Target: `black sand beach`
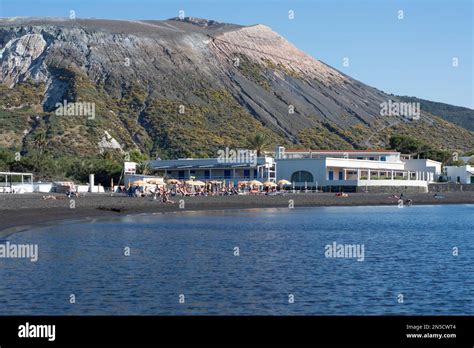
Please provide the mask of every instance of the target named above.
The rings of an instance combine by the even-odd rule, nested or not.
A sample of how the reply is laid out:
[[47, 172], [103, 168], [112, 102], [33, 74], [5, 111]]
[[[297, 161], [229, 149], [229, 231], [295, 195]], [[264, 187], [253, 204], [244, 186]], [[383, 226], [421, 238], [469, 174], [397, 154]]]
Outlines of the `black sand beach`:
[[[313, 206], [353, 206], [376, 205], [398, 205], [398, 199], [387, 193], [378, 194], [370, 193], [353, 193], [346, 197], [338, 197], [333, 193], [301, 193], [275, 196], [254, 195], [244, 196], [171, 197], [175, 204], [164, 203], [146, 198], [132, 198], [117, 194], [88, 194], [74, 199], [73, 203], [64, 195], [57, 195], [58, 200], [43, 200], [43, 194], [0, 195], [0, 231], [20, 226], [33, 226], [40, 223], [80, 218], [108, 216], [117, 216], [131, 214], [205, 210], [263, 208], [278, 207], [283, 208], [288, 207], [292, 199], [295, 208]], [[441, 194], [443, 198], [436, 198], [433, 193], [421, 193], [405, 195], [404, 199], [411, 199], [414, 205], [447, 204], [474, 204], [474, 192], [449, 192]], [[184, 206], [180, 204], [180, 200], [184, 200]]]

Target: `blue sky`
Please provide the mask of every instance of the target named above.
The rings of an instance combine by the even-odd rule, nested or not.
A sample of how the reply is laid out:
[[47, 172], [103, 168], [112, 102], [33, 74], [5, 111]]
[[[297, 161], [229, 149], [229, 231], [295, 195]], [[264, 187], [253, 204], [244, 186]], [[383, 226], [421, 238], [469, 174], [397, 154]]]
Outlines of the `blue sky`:
[[[201, 17], [220, 21], [247, 25], [262, 23], [271, 27], [304, 51], [349, 75], [363, 82], [389, 93], [416, 96], [421, 98], [474, 108], [473, 27], [474, 8], [472, 0], [241, 0], [51, 0], [0, 0], [0, 16], [55, 16], [68, 17], [70, 10], [74, 10], [77, 17], [86, 18], [91, 17], [117, 19], [165, 19], [177, 16], [180, 10], [184, 10], [186, 16]], [[291, 21], [287, 15], [290, 10], [294, 10], [295, 16]], [[344, 67], [342, 63], [345, 57], [349, 58], [349, 67]], [[455, 56], [459, 63], [457, 67], [452, 67]], [[398, 19], [399, 10], [403, 11], [403, 19]]]

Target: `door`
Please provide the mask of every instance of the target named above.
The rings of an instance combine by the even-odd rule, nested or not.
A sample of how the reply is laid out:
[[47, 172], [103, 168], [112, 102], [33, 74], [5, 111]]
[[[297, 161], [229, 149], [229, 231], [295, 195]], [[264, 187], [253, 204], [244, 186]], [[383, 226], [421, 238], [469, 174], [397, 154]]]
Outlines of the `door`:
[[331, 172], [330, 170], [328, 174], [329, 176], [329, 180], [334, 180], [334, 173], [331, 169]]
[[338, 180], [344, 180], [343, 177], [343, 172], [341, 171], [339, 171], [338, 178]]

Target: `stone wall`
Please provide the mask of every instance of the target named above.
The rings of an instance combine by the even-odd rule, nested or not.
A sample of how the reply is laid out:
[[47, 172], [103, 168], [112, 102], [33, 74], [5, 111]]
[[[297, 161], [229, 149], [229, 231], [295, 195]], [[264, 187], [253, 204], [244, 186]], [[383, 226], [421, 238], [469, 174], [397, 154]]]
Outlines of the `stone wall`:
[[364, 192], [373, 193], [388, 193], [392, 194], [409, 193], [422, 193], [426, 192], [425, 188], [421, 187], [413, 186], [369, 186], [365, 187], [357, 187], [357, 192], [366, 193]]
[[429, 184], [429, 192], [455, 192], [470, 191], [474, 191], [474, 184], [461, 184], [449, 182], [450, 183], [437, 183]]

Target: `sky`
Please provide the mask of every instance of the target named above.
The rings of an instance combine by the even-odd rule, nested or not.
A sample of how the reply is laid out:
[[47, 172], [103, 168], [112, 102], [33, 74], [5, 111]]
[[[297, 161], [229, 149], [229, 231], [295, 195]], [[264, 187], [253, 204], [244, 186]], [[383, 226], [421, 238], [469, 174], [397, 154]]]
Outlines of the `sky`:
[[[198, 17], [245, 25], [262, 24], [269, 26], [296, 46], [316, 58], [354, 78], [388, 93], [407, 95], [450, 104], [474, 108], [474, 87], [473, 0], [166, 0], [0, 0], [0, 17], [32, 16], [68, 17], [72, 9], [78, 18], [137, 19], [165, 19], [178, 16], [181, 9], [185, 16]], [[293, 11], [294, 17], [290, 18], [289, 11]]]

